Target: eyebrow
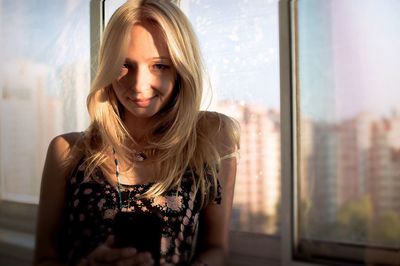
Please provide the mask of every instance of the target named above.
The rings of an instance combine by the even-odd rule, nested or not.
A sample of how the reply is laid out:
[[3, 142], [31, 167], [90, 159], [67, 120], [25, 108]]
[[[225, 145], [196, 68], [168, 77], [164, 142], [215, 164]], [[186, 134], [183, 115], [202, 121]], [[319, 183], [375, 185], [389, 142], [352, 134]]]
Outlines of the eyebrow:
[[[169, 57], [165, 57], [161, 56], [162, 57], [152, 57], [147, 59], [146, 61], [157, 60], [161, 60], [172, 61]], [[125, 58], [125, 63], [136, 63], [135, 61], [128, 58]]]
[[172, 60], [168, 57], [153, 57], [150, 59], [154, 59], [152, 60], [157, 59], [170, 60]]

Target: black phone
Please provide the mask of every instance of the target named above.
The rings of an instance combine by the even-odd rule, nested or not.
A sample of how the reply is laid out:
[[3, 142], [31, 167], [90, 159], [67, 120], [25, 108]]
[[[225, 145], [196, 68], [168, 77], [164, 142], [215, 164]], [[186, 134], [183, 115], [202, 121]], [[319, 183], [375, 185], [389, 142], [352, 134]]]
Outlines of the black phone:
[[151, 253], [155, 263], [155, 265], [159, 265], [161, 244], [162, 228], [161, 218], [158, 214], [141, 212], [118, 212], [114, 218], [114, 243], [115, 247], [134, 247], [140, 252], [146, 251]]

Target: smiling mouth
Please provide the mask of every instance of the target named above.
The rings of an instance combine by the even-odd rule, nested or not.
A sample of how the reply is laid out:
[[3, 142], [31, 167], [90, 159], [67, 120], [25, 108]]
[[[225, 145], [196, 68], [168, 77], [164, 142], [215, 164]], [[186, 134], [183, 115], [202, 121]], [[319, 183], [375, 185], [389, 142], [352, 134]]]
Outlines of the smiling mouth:
[[129, 100], [133, 101], [138, 107], [146, 107], [151, 104], [152, 100], [153, 100], [157, 97], [155, 96], [153, 96], [149, 98], [132, 99]]

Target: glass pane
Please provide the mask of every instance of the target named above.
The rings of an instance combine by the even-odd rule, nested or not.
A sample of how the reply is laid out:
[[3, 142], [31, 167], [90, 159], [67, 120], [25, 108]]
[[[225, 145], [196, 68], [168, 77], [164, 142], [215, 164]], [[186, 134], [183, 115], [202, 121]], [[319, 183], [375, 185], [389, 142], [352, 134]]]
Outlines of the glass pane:
[[[278, 37], [278, 9], [277, 0], [265, 1], [261, 0], [255, 1], [237, 0], [233, 1], [187, 0], [180, 2], [180, 7], [184, 10], [191, 20], [199, 38], [212, 87], [212, 93], [206, 87], [205, 108], [210, 106], [209, 110], [216, 110], [236, 118], [242, 126], [240, 161], [237, 175], [232, 224], [232, 229], [273, 234], [277, 233], [279, 220], [278, 215], [278, 208], [280, 200], [280, 143]], [[113, 12], [126, 1], [105, 1], [106, 23]]]
[[316, 0], [298, 0], [298, 74], [300, 117], [299, 161], [300, 187], [299, 199], [300, 239], [331, 241], [345, 243], [400, 248], [400, 107], [399, 103], [400, 65], [400, 0], [351, 0], [320, 1]]
[[241, 123], [241, 146], [235, 190], [232, 223], [231, 229], [236, 230], [272, 234], [278, 233], [278, 208], [280, 200], [280, 128], [279, 105], [278, 10], [278, 1], [254, 0], [250, 1], [242, 0], [189, 0], [181, 2], [181, 6], [191, 21], [198, 35], [212, 86], [212, 101], [208, 110], [215, 110], [236, 118]]
[[48, 144], [53, 137], [63, 132], [84, 130], [88, 123], [86, 112], [85, 103], [90, 84], [89, 17], [89, 0], [48, 0], [34, 1], [12, 0], [1, 0], [0, 5], [0, 35], [2, 39], [0, 53], [0, 163], [1, 198], [16, 201], [37, 203], [41, 176]]
[[112, 15], [116, 10], [119, 7], [124, 4], [128, 0], [107, 0], [104, 2], [104, 6], [105, 20], [104, 25], [108, 25], [107, 24]]

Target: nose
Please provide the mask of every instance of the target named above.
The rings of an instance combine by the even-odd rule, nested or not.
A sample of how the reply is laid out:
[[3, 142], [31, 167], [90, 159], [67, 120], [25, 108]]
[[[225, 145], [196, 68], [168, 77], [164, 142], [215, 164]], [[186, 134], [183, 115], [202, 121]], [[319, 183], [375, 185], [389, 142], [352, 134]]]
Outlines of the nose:
[[136, 70], [134, 83], [132, 89], [133, 89], [135, 93], [139, 94], [144, 93], [150, 89], [151, 87], [151, 75], [150, 71], [147, 66], [138, 66]]

